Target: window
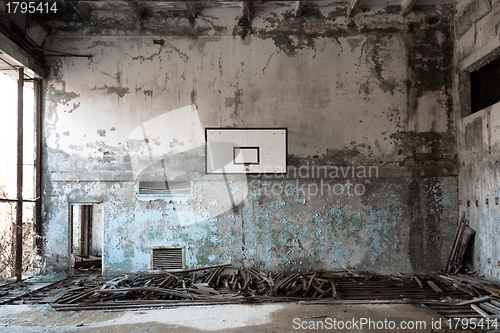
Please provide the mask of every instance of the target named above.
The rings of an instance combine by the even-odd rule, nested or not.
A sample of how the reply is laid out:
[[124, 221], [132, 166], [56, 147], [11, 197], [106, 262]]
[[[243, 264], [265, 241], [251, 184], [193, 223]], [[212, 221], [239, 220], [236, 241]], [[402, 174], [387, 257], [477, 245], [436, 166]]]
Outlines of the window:
[[471, 95], [471, 113], [475, 113], [500, 101], [500, 95], [497, 88], [500, 86], [500, 58], [497, 58], [488, 64], [475, 71], [470, 73]]

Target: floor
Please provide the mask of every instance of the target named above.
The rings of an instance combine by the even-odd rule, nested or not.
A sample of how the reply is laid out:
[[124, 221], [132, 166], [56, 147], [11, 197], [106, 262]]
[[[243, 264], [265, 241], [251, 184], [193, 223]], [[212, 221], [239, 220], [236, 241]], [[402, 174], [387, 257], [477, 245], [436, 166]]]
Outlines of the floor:
[[[105, 310], [63, 311], [55, 311], [48, 304], [28, 305], [0, 305], [0, 332], [18, 333], [53, 332], [114, 332], [118, 333], [129, 332], [163, 332], [185, 332], [189, 333], [202, 332], [355, 332], [448, 332], [445, 319], [440, 320], [438, 315], [418, 304], [379, 304], [375, 305], [361, 304], [349, 305], [345, 304], [331, 305], [305, 305], [298, 303], [274, 303], [261, 305], [239, 304], [203, 306], [195, 306], [164, 309], [111, 311]], [[453, 332], [472, 332], [467, 330], [453, 330]], [[409, 328], [403, 331], [404, 326]]]

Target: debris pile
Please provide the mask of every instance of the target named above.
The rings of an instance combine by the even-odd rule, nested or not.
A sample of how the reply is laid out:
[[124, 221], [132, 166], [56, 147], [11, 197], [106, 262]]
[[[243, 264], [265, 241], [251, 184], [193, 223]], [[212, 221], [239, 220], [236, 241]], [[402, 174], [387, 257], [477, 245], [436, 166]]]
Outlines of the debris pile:
[[299, 301], [309, 303], [417, 303], [439, 300], [465, 300], [474, 297], [450, 281], [436, 276], [409, 276], [397, 275], [385, 276], [351, 270], [290, 273], [281, 273], [265, 272], [253, 267], [241, 269], [228, 265], [219, 266], [174, 272], [160, 271], [154, 273], [104, 277], [91, 271], [86, 275], [78, 275], [36, 290], [16, 294], [7, 287], [3, 288], [10, 293], [11, 298], [0, 297], [0, 304], [4, 298], [7, 303], [47, 303], [57, 310], [64, 310], [157, 307], [255, 302]]

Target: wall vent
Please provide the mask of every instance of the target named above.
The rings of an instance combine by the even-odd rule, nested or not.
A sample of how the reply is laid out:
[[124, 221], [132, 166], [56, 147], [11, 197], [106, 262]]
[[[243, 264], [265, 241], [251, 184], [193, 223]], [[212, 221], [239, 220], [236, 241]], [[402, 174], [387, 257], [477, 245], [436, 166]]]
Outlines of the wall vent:
[[154, 196], [158, 197], [163, 196], [173, 197], [178, 196], [193, 196], [193, 181], [167, 181], [169, 182], [161, 181], [139, 181], [138, 188], [138, 195], [143, 196]]
[[161, 247], [151, 247], [151, 269], [158, 269], [170, 271], [179, 270], [185, 270], [185, 247]]

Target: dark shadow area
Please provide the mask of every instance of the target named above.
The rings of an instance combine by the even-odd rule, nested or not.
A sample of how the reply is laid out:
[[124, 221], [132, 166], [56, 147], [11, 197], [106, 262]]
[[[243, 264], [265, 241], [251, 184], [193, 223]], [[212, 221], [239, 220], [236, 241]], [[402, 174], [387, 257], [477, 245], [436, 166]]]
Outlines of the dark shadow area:
[[475, 113], [500, 101], [500, 95], [498, 92], [498, 88], [500, 85], [500, 58], [498, 58], [476, 71], [470, 73], [471, 84], [471, 113]]

